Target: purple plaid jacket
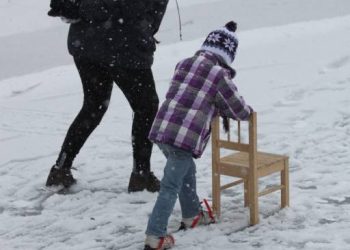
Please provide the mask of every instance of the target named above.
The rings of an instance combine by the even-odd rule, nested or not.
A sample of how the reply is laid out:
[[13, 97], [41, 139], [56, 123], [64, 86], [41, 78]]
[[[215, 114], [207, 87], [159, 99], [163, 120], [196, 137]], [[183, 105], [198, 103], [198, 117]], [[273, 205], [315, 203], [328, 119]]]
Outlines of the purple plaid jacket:
[[193, 57], [182, 60], [177, 65], [168, 91], [166, 95], [166, 99], [160, 108], [153, 123], [149, 136], [150, 140], [156, 143], [169, 144], [191, 152], [194, 158], [199, 158], [202, 154], [206, 146], [210, 136], [210, 131], [212, 119], [218, 114], [237, 120], [248, 120], [251, 110], [239, 94], [235, 85], [232, 81], [233, 70], [227, 66], [223, 67], [223, 59], [210, 52], [201, 50], [197, 52]]

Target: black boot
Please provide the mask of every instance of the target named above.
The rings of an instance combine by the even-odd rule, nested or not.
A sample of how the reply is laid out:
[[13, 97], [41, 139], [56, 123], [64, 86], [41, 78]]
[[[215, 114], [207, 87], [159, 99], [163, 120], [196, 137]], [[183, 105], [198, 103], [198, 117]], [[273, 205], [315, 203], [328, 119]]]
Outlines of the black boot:
[[141, 172], [132, 172], [130, 179], [128, 188], [128, 192], [135, 192], [142, 191], [145, 189], [150, 192], [158, 192], [160, 188], [160, 182], [157, 178], [153, 173], [149, 171], [145, 172], [143, 171], [139, 171]]
[[76, 183], [76, 179], [73, 178], [70, 168], [58, 168], [55, 164], [51, 169], [47, 179], [46, 186], [48, 187], [53, 186], [57, 186], [62, 185], [66, 188], [68, 188], [71, 186]]

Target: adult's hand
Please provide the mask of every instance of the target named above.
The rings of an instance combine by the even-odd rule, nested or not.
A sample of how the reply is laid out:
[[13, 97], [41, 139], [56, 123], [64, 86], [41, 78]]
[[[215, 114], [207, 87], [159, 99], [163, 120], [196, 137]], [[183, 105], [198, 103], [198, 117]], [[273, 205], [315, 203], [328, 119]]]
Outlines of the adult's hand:
[[63, 5], [63, 0], [51, 0], [50, 3], [50, 8], [51, 8], [48, 13], [49, 16], [56, 17], [61, 15], [61, 9]]
[[48, 13], [49, 16], [58, 17], [62, 17], [68, 19], [75, 20], [79, 19], [79, 14], [78, 12], [81, 0], [51, 0], [50, 6], [51, 8], [49, 12]]

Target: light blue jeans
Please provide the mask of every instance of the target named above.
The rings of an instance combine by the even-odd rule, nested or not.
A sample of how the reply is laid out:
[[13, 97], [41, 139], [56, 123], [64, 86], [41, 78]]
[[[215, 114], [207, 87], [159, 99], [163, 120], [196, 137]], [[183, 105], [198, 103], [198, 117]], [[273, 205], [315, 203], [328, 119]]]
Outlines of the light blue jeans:
[[200, 211], [201, 207], [196, 190], [196, 168], [191, 151], [185, 151], [179, 148], [165, 144], [157, 144], [167, 158], [167, 162], [164, 171], [164, 175], [162, 179], [159, 193], [151, 215], [149, 219], [146, 234], [161, 237], [165, 236], [167, 233], [167, 227], [169, 218], [172, 212], [178, 196], [179, 198], [182, 214], [182, 218], [191, 218], [197, 215]]

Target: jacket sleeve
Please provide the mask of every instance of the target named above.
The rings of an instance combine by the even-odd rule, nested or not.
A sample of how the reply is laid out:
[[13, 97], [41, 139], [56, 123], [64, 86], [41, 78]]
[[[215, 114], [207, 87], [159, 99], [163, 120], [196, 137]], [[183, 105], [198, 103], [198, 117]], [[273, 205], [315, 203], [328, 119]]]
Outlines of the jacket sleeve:
[[153, 8], [148, 11], [148, 15], [152, 18], [151, 23], [153, 34], [153, 35], [157, 33], [159, 29], [160, 25], [165, 13], [167, 5], [169, 1], [170, 0], [154, 0], [153, 7]]
[[89, 22], [103, 22], [110, 18], [113, 15], [118, 15], [120, 11], [120, 7], [123, 2], [125, 1], [121, 0], [81, 0], [81, 2], [79, 10], [79, 14], [82, 19]]
[[223, 75], [220, 80], [217, 86], [217, 93], [215, 98], [215, 102], [221, 116], [225, 116], [237, 120], [248, 120], [250, 115], [253, 110], [251, 107], [246, 104], [242, 96], [238, 92], [237, 88], [231, 79], [223, 73]]

